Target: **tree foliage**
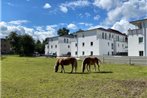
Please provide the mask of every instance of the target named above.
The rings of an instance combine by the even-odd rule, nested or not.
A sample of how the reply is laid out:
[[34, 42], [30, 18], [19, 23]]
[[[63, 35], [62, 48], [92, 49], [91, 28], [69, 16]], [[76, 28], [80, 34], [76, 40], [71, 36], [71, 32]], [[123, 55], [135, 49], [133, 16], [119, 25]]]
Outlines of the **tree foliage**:
[[16, 55], [17, 54], [24, 56], [29, 56], [33, 55], [35, 47], [35, 43], [33, 38], [29, 35], [25, 34], [26, 35], [18, 35], [17, 33], [13, 32], [11, 32], [9, 36], [6, 38], [11, 41], [10, 42], [10, 43], [12, 47], [12, 49]]
[[64, 27], [60, 29], [57, 31], [57, 32], [59, 36], [68, 35], [69, 33], [69, 29], [67, 29]]

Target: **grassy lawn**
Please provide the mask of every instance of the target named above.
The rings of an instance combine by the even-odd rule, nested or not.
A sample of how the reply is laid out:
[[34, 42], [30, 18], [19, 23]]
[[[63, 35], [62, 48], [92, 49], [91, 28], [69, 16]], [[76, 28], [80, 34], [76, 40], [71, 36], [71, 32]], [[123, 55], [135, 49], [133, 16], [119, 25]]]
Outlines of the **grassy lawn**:
[[102, 64], [100, 68], [102, 72], [95, 72], [93, 68], [91, 73], [89, 73], [81, 74], [81, 61], [78, 62], [78, 73], [76, 74], [71, 74], [69, 73], [71, 68], [71, 66], [66, 66], [65, 69], [66, 73], [55, 73], [53, 67], [56, 60], [56, 59], [41, 57], [40, 57], [33, 58], [29, 57], [7, 56], [6, 57], [2, 59], [1, 71], [2, 77], [1, 76], [2, 89], [2, 93], [1, 91], [2, 98], [147, 98], [147, 66], [138, 66], [134, 65], [130, 66], [131, 65]]

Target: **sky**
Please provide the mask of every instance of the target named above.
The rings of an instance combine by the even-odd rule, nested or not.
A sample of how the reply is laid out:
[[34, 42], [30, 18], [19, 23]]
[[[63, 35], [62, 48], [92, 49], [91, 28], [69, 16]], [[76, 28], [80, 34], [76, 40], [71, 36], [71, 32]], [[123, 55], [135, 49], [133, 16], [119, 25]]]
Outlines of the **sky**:
[[18, 33], [19, 34], [28, 34], [32, 36], [32, 37], [36, 39], [43, 40], [48, 37], [57, 36], [57, 29], [65, 27], [69, 29], [71, 34], [72, 33], [77, 31], [80, 29], [87, 30], [96, 28], [101, 27], [106, 28], [110, 28], [115, 29], [127, 34], [127, 30], [130, 28], [134, 28], [134, 26], [128, 22], [141, 19], [146, 19], [147, 17], [147, 1], [145, 0], [1, 0], [0, 3], [1, 6], [0, 29], [1, 27], [0, 38], [10, 35], [8, 34], [13, 31]]

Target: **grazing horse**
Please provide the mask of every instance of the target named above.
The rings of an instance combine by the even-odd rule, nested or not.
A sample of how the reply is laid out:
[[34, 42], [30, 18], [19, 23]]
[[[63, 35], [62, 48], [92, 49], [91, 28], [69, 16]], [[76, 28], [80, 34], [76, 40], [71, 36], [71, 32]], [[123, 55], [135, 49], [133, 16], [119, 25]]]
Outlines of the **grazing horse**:
[[66, 58], [58, 58], [56, 64], [54, 66], [55, 72], [57, 72], [60, 64], [61, 66], [61, 72], [64, 71], [65, 73], [64, 66], [65, 65], [70, 65], [71, 63], [72, 68], [71, 72], [72, 74], [74, 68], [76, 73], [77, 67], [77, 62], [76, 58], [72, 57], [68, 57]]
[[[101, 63], [100, 59], [99, 59], [96, 57], [88, 57], [84, 59], [82, 67], [82, 71], [83, 73], [85, 69], [87, 66], [87, 70], [88, 72], [91, 71], [90, 66], [93, 65], [94, 65], [95, 70], [96, 72], [96, 64], [98, 67], [99, 72], [100, 71], [99, 66], [100, 68], [99, 63], [100, 62]], [[89, 68], [89, 69], [88, 70], [88, 68]]]

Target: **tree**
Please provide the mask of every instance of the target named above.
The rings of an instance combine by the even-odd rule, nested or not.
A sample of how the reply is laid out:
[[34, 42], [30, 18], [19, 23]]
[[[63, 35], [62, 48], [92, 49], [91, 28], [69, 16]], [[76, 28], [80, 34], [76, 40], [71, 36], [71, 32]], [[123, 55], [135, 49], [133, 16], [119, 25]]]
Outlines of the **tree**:
[[25, 34], [26, 35], [22, 35], [21, 44], [22, 44], [21, 51], [21, 55], [26, 56], [32, 56], [34, 52], [35, 48], [35, 42], [33, 38], [29, 35]]
[[61, 29], [60, 29], [57, 31], [59, 36], [68, 35], [69, 33], [69, 29], [67, 29], [64, 27]]
[[21, 36], [19, 35], [15, 32], [11, 32], [7, 38], [9, 41], [10, 39], [10, 43], [12, 47], [12, 50], [15, 52], [13, 53], [19, 54], [21, 50], [20, 51], [21, 47]]
[[42, 44], [38, 39], [37, 42], [35, 44], [35, 52], [37, 52], [41, 54], [45, 53], [44, 52], [43, 48], [44, 50], [43, 46], [43, 42]]

